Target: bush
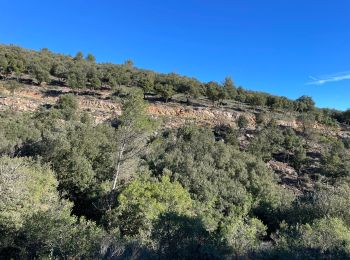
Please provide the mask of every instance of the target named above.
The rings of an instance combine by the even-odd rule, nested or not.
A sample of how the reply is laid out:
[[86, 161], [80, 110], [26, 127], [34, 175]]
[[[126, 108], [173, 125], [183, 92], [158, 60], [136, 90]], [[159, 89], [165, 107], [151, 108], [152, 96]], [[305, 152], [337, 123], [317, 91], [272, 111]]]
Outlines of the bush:
[[248, 120], [245, 116], [241, 115], [240, 115], [237, 120], [237, 124], [239, 128], [245, 128], [249, 125], [249, 121]]
[[69, 119], [73, 118], [79, 106], [79, 104], [77, 98], [72, 94], [68, 94], [60, 96], [57, 102], [56, 107], [61, 110], [62, 113], [65, 118], [65, 119]]

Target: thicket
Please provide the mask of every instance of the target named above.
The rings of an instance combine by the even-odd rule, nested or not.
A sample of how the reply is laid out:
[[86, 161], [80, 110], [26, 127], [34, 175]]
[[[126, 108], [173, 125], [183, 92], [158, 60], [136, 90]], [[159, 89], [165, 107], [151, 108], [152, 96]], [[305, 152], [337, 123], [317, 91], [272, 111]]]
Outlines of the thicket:
[[[7, 111], [0, 113], [0, 251], [0, 258], [9, 259], [41, 258], [64, 259], [127, 259], [131, 258], [148, 259], [237, 259], [242, 258], [261, 259], [350, 258], [350, 217], [349, 213], [350, 175], [349, 151], [344, 142], [330, 138], [320, 138], [317, 134], [279, 127], [273, 122], [263, 124], [247, 146], [240, 146], [238, 139], [244, 129], [221, 128], [221, 131], [194, 125], [186, 125], [176, 129], [161, 130], [145, 111], [147, 104], [140, 93], [130, 93], [123, 101], [123, 115], [113, 120], [97, 125], [87, 113], [81, 111], [73, 95], [62, 95], [53, 108], [41, 108], [33, 113], [22, 113]], [[298, 195], [281, 183], [281, 178], [264, 163], [272, 159], [292, 165], [300, 175], [308, 174], [303, 170], [309, 166], [311, 158], [307, 153], [311, 144], [316, 142], [322, 148], [318, 172], [322, 177], [313, 190], [302, 191]]]

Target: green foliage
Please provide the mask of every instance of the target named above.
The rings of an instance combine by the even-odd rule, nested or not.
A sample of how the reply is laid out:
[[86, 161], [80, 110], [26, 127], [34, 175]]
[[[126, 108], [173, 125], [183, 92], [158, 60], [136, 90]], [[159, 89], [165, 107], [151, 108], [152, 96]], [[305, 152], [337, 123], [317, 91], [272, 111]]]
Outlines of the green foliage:
[[272, 125], [268, 125], [268, 126], [259, 132], [259, 134], [253, 139], [248, 148], [248, 151], [257, 156], [265, 161], [266, 161], [272, 158], [273, 154], [277, 153], [280, 149], [281, 145], [282, 144], [284, 140], [282, 133], [276, 126]]
[[232, 77], [226, 77], [223, 83], [223, 87], [224, 91], [226, 94], [227, 98], [231, 99], [235, 99], [236, 95], [237, 95], [237, 91], [233, 81], [231, 78]]
[[84, 71], [84, 67], [77, 65], [73, 65], [73, 67], [69, 70], [68, 75], [67, 82], [68, 86], [72, 88], [72, 89], [85, 88], [87, 83], [86, 72]]
[[39, 86], [40, 85], [44, 82], [49, 83], [50, 83], [50, 75], [49, 71], [40, 64], [33, 63], [35, 64], [31, 64], [29, 68], [30, 73], [32, 74], [37, 81]]
[[161, 84], [157, 84], [155, 87], [156, 93], [160, 95], [164, 100], [165, 102], [169, 102], [167, 101], [172, 98], [172, 97], [175, 93], [175, 91], [172, 85], [168, 84], [163, 85]]
[[248, 93], [245, 99], [247, 103], [253, 106], [264, 106], [266, 103], [266, 95], [258, 93]]
[[36, 130], [35, 124], [30, 116], [26, 114], [18, 114], [6, 112], [0, 114], [0, 155], [8, 155], [12, 156], [20, 154], [26, 154], [26, 150], [30, 150], [31, 145], [36, 142], [40, 139], [40, 131]]
[[118, 126], [116, 132], [116, 143], [117, 151], [115, 156], [116, 160], [113, 181], [112, 190], [116, 189], [119, 180], [126, 180], [132, 177], [135, 167], [138, 164], [139, 158], [144, 152], [145, 147], [149, 133], [154, 128], [154, 122], [152, 121], [147, 113], [147, 105], [144, 101], [139, 93], [135, 93], [131, 92], [127, 97], [123, 105], [123, 112], [118, 121]]
[[349, 153], [345, 148], [343, 143], [339, 141], [333, 141], [328, 148], [324, 153], [321, 159], [322, 169], [322, 173], [327, 176], [331, 176], [334, 180], [335, 179], [342, 177], [349, 177], [350, 175], [350, 162]]
[[48, 257], [61, 258], [100, 258], [100, 250], [103, 239], [106, 234], [92, 222], [83, 219], [77, 220], [77, 218], [70, 215], [70, 208], [66, 205], [59, 205], [59, 206], [39, 214], [35, 214], [26, 220], [20, 231], [23, 234], [19, 240], [20, 244], [23, 240], [22, 256], [27, 256], [30, 258], [44, 258]]
[[154, 89], [154, 77], [151, 73], [151, 75], [146, 75], [140, 79], [138, 85], [142, 88], [145, 98], [146, 93], [149, 93], [153, 91]]
[[318, 220], [310, 224], [281, 229], [283, 230], [277, 240], [277, 245], [273, 257], [282, 258], [293, 255], [297, 259], [311, 259], [309, 258], [318, 259], [345, 259], [350, 257], [350, 231], [339, 218], [323, 218]]
[[84, 60], [83, 59], [84, 55], [83, 54], [80, 50], [79, 53], [78, 51], [74, 59], [78, 61]]
[[[282, 204], [279, 200], [283, 198], [287, 204], [290, 202], [285, 196], [281, 196], [282, 191], [278, 187], [273, 173], [269, 171], [263, 163], [254, 157], [239, 151], [234, 147], [221, 142], [216, 142], [213, 135], [204, 129], [199, 129], [195, 127], [184, 127], [175, 132], [171, 132], [159, 139], [154, 140], [153, 144], [154, 146], [153, 151], [149, 157], [148, 162], [153, 172], [157, 175], [161, 175], [170, 170], [172, 178], [179, 181], [183, 186], [189, 190], [193, 199], [200, 202], [207, 207], [204, 211], [210, 212], [206, 221], [215, 229], [221, 217], [233, 214], [247, 214], [253, 208], [260, 209], [261, 212], [272, 211], [277, 207]], [[213, 221], [209, 215], [213, 217]]]
[[99, 249], [101, 245], [104, 232], [93, 223], [82, 219], [79, 222], [75, 217], [71, 216], [71, 207], [67, 202], [59, 200], [58, 193], [56, 189], [57, 183], [51, 170], [47, 167], [28, 159], [3, 157], [0, 157], [0, 228], [2, 235], [0, 239], [0, 258], [36, 258], [59, 257], [69, 258], [74, 257], [84, 257], [93, 258], [99, 255]]
[[[343, 132], [333, 137], [318, 134], [317, 123], [327, 124], [324, 131], [338, 125], [336, 121], [343, 123], [349, 123], [349, 111], [342, 112], [328, 109], [316, 109], [311, 98], [304, 96], [294, 101], [260, 92], [247, 91], [240, 87], [236, 88], [231, 78], [226, 78], [222, 84], [211, 82], [204, 84], [198, 80], [173, 73], [161, 74], [136, 68], [130, 60], [121, 65], [96, 63], [94, 56], [78, 53], [75, 58], [53, 53], [46, 49], [37, 52], [0, 44], [0, 78], [13, 93], [20, 82], [44, 82], [76, 88], [75, 93], [84, 88], [97, 89], [109, 87], [120, 92], [118, 98], [122, 104], [122, 115], [102, 123], [96, 123], [87, 113], [79, 110], [78, 99], [72, 94], [61, 95], [56, 105], [48, 109], [43, 107], [32, 113], [16, 113], [10, 110], [0, 113], [0, 259], [109, 259], [113, 258], [168, 259], [229, 259], [233, 258], [308, 259], [349, 259], [350, 191], [349, 185], [350, 161], [348, 139]], [[154, 129], [155, 124], [148, 114], [147, 104], [135, 87], [141, 88], [144, 94], [155, 92], [167, 102], [176, 93], [176, 101], [195, 98], [204, 95], [215, 104], [219, 101], [227, 107], [234, 104], [236, 109], [255, 109], [258, 128], [238, 130], [223, 124], [213, 128], [187, 125], [174, 129]], [[278, 126], [274, 118], [279, 119], [287, 112], [297, 119], [298, 128]], [[242, 116], [237, 122], [240, 128], [247, 128], [248, 119]], [[275, 110], [269, 123], [267, 116], [269, 109]], [[281, 179], [266, 165], [267, 160], [276, 171]], [[248, 104], [237, 107], [236, 101]]]
[[16, 230], [22, 226], [25, 219], [35, 213], [49, 208], [58, 198], [56, 191], [56, 187], [57, 183], [52, 172], [45, 166], [40, 166], [39, 164], [32, 161], [19, 158], [0, 157], [0, 208], [0, 222], [2, 227]]
[[90, 62], [95, 62], [96, 60], [96, 59], [93, 55], [89, 53], [86, 57], [86, 60]]
[[193, 79], [189, 79], [180, 84], [179, 85], [178, 91], [184, 94], [186, 94], [185, 95], [187, 99], [187, 102], [189, 105], [191, 97], [192, 98], [197, 98], [199, 95], [201, 90], [200, 88], [200, 84], [197, 80]]
[[206, 95], [210, 101], [211, 100], [214, 105], [216, 101], [220, 100], [220, 97], [221, 87], [218, 83], [214, 82], [210, 82], [206, 84]]
[[64, 126], [56, 125], [53, 131], [48, 133], [44, 133], [44, 139], [40, 146], [40, 153], [44, 160], [50, 162], [54, 170], [59, 181], [59, 190], [68, 198], [75, 202], [75, 208], [78, 215], [84, 214], [89, 217], [98, 218], [101, 210], [103, 211], [106, 206], [102, 205], [93, 211], [93, 204], [97, 205], [110, 188], [114, 168], [116, 147], [114, 143], [115, 135], [113, 128], [107, 125], [102, 125], [94, 126], [88, 123], [73, 122]]
[[4, 56], [6, 55], [0, 55], [0, 73], [3, 74], [7, 71], [8, 62], [6, 57]]
[[253, 218], [246, 220], [241, 217], [231, 217], [226, 219], [222, 226], [221, 231], [221, 236], [224, 240], [226, 244], [231, 251], [236, 257], [243, 257], [250, 252], [252, 252], [260, 247], [261, 241], [260, 239], [266, 235], [266, 228], [262, 222], [259, 219]]
[[169, 177], [163, 176], [160, 181], [144, 181], [136, 180], [130, 183], [127, 187], [118, 197], [118, 203], [119, 205], [112, 213], [117, 219], [111, 221], [118, 224], [122, 234], [126, 236], [140, 236], [144, 238], [148, 237], [152, 229], [153, 222], [157, 220], [162, 214], [169, 213], [173, 213], [190, 216], [193, 212], [193, 204], [189, 194], [178, 182], [170, 182]]
[[65, 94], [67, 95], [60, 96], [57, 102], [56, 106], [61, 112], [64, 115], [65, 119], [70, 119], [74, 117], [76, 113], [79, 106], [77, 98], [74, 95], [70, 94]]
[[307, 96], [302, 96], [298, 98], [295, 103], [295, 109], [300, 112], [308, 112], [314, 110], [315, 106], [315, 102], [313, 101], [311, 97]]
[[[124, 64], [96, 63], [95, 58], [92, 54], [88, 54], [85, 58], [82, 52], [78, 52], [74, 58], [60, 54], [55, 54], [47, 49], [37, 52], [13, 46], [0, 45], [0, 75], [6, 79], [13, 75], [19, 80], [23, 74], [30, 74], [37, 81], [39, 85], [43, 82], [49, 82], [52, 77], [57, 77], [61, 85], [67, 85], [74, 89], [80, 89], [87, 88], [98, 89], [102, 87], [108, 86], [112, 88], [123, 86], [128, 87], [136, 86], [142, 88], [145, 94], [154, 90], [158, 94], [167, 102], [175, 94], [184, 94], [189, 104], [191, 98], [195, 98], [202, 94], [214, 103], [226, 99], [233, 99], [254, 106], [266, 106], [274, 110], [294, 110], [298, 112], [314, 112], [316, 116], [317, 121], [328, 125], [335, 126], [337, 121], [346, 123], [350, 122], [348, 113], [333, 110], [321, 109], [316, 109], [314, 101], [309, 96], [303, 96], [294, 101], [283, 97], [274, 96], [266, 93], [249, 91], [245, 90], [241, 87], [237, 88], [230, 77], [226, 77], [222, 85], [212, 81], [205, 84], [196, 79], [183, 76], [174, 73], [164, 74], [144, 70], [136, 68], [131, 60], [124, 61]], [[95, 72], [93, 74], [89, 74], [90, 70]]]
[[257, 114], [256, 113], [255, 118], [256, 124], [259, 126], [263, 126], [267, 124], [268, 122], [268, 115], [266, 113], [262, 112], [261, 112]]
[[239, 131], [230, 126], [224, 125], [217, 125], [214, 129], [214, 133], [217, 139], [221, 140], [222, 139], [227, 143], [234, 146], [238, 146], [239, 144], [238, 138], [239, 136]]
[[249, 121], [248, 120], [244, 115], [240, 115], [237, 120], [237, 124], [239, 128], [245, 128], [249, 125]]
[[167, 213], [160, 216], [160, 217], [156, 222], [152, 231], [152, 241], [155, 245], [157, 255], [162, 259], [223, 259], [222, 245], [219, 244], [218, 238], [208, 232], [199, 218], [183, 215], [178, 215], [174, 213]]
[[348, 227], [350, 224], [350, 214], [348, 210], [350, 202], [349, 198], [350, 194], [350, 188], [349, 183], [343, 182], [345, 183], [339, 183], [332, 187], [325, 187], [318, 190], [313, 194], [311, 198], [307, 201], [309, 205], [305, 208], [309, 208], [308, 213], [302, 214], [300, 215], [307, 215], [314, 218], [332, 217], [336, 217], [342, 220]]

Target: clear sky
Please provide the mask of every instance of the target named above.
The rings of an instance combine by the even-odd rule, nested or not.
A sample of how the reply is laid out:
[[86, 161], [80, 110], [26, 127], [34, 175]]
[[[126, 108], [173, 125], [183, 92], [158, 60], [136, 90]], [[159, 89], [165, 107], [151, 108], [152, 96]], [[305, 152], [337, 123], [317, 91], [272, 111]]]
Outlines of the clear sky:
[[252, 90], [259, 90], [295, 99], [304, 94], [312, 96], [318, 106], [345, 109], [350, 107], [350, 1], [346, 0], [181, 0], [174, 1], [160, 0], [139, 1], [135, 0], [80, 0], [38, 1], [0, 0], [0, 42], [35, 49], [46, 47], [54, 51], [73, 55], [78, 51], [95, 54], [98, 62], [111, 62], [120, 63], [127, 59], [132, 59], [137, 67], [151, 69], [161, 72], [173, 72], [196, 77], [203, 81], [222, 81], [226, 75], [231, 75], [236, 84]]

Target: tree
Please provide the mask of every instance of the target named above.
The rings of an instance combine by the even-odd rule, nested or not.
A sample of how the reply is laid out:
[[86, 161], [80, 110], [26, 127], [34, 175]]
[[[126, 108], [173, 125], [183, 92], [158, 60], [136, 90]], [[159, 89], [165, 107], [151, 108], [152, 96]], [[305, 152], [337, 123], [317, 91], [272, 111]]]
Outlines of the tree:
[[315, 103], [311, 97], [305, 95], [300, 97], [295, 101], [295, 109], [300, 112], [309, 112], [315, 109]]
[[46, 207], [49, 207], [52, 202], [58, 199], [56, 188], [57, 183], [52, 172], [47, 166], [42, 166], [28, 159], [3, 157], [0, 157], [0, 188], [0, 201], [0, 222], [1, 224], [11, 228], [18, 228], [22, 226], [25, 218]]
[[84, 56], [82, 52], [80, 51], [78, 52], [77, 53], [74, 59], [77, 61], [82, 61]]
[[249, 125], [249, 121], [248, 120], [244, 115], [240, 115], [237, 120], [237, 124], [239, 128], [245, 128]]
[[250, 104], [250, 105], [257, 106], [264, 106], [266, 103], [266, 96], [264, 94], [260, 93], [256, 92], [258, 93], [249, 93], [246, 97], [245, 103], [246, 102]]
[[56, 77], [60, 78], [61, 81], [67, 80], [68, 76], [68, 69], [66, 65], [62, 63], [54, 63], [50, 71], [51, 74]]
[[231, 77], [226, 77], [223, 84], [223, 88], [225, 93], [226, 93], [227, 97], [231, 99], [235, 99], [236, 95], [237, 95], [237, 91], [233, 81]]
[[57, 202], [58, 196], [56, 189], [57, 183], [51, 170], [47, 166], [43, 166], [29, 159], [5, 157], [0, 157], [0, 232], [3, 234], [0, 238], [0, 255], [2, 250], [1, 249], [13, 247], [15, 238], [17, 233], [24, 224], [27, 218], [50, 207]]
[[141, 87], [143, 91], [144, 99], [146, 98], [146, 94], [151, 92], [153, 90], [154, 86], [154, 76], [151, 74], [146, 74], [140, 79], [138, 83], [139, 87]]
[[6, 73], [8, 64], [7, 60], [5, 56], [6, 55], [0, 55], [0, 74], [2, 75]]
[[220, 94], [221, 88], [219, 84], [213, 81], [206, 84], [206, 95], [210, 101], [211, 100], [213, 103], [214, 106], [215, 104], [215, 102], [219, 100], [220, 100]]
[[162, 215], [169, 212], [189, 216], [193, 213], [193, 205], [189, 193], [177, 182], [170, 182], [169, 177], [163, 176], [160, 181], [144, 180], [146, 181], [136, 180], [130, 183], [127, 187], [118, 197], [118, 207], [112, 211], [112, 215], [116, 216], [118, 219], [113, 221], [119, 224], [122, 235], [129, 236], [140, 236], [144, 238], [149, 238], [153, 223]]
[[89, 80], [90, 86], [90, 88], [95, 89], [97, 89], [101, 87], [101, 82], [99, 78], [95, 76], [96, 77], [94, 77]]
[[334, 180], [343, 177], [350, 177], [350, 165], [349, 152], [345, 148], [342, 142], [338, 141], [339, 140], [334, 140], [330, 145], [330, 146], [324, 153], [321, 158], [321, 162], [322, 168], [321, 172], [325, 175], [330, 177]]
[[255, 120], [256, 124], [260, 126], [265, 126], [263, 125], [267, 124], [268, 120], [268, 114], [264, 112], [261, 112], [255, 115]]
[[247, 220], [240, 216], [231, 216], [226, 218], [221, 228], [221, 236], [225, 241], [227, 245], [235, 256], [237, 260], [238, 259], [245, 256], [259, 247], [261, 243], [261, 239], [266, 235], [266, 228], [260, 220], [256, 218], [251, 218]]
[[64, 115], [65, 119], [69, 119], [73, 118], [79, 106], [79, 105], [78, 101], [74, 95], [71, 94], [61, 95], [57, 102], [56, 107], [61, 110], [62, 114]]
[[303, 136], [306, 141], [306, 145], [309, 145], [309, 143], [315, 136], [315, 130], [314, 132], [315, 124], [315, 118], [313, 114], [311, 113], [303, 113], [297, 118], [300, 124]]
[[96, 60], [94, 56], [95, 55], [93, 55], [89, 53], [86, 57], [86, 60], [90, 62], [93, 62], [93, 64]]
[[259, 132], [257, 136], [252, 140], [248, 148], [248, 151], [265, 161], [272, 159], [273, 155], [279, 152], [281, 152], [282, 148], [282, 145], [284, 141], [284, 137], [282, 131], [280, 131], [278, 127], [272, 124], [269, 124], [268, 126]]
[[299, 170], [305, 161], [306, 159], [306, 151], [303, 146], [304, 143], [302, 138], [296, 135], [295, 131], [291, 128], [286, 128], [283, 132], [284, 139], [282, 145], [285, 154], [284, 156], [288, 163], [290, 163], [290, 157], [291, 153], [293, 156], [292, 160], [292, 164], [295, 169]]
[[40, 85], [44, 82], [49, 82], [50, 78], [50, 74], [49, 71], [42, 67], [38, 64], [32, 64], [30, 68], [30, 70], [33, 75], [37, 81], [38, 83], [38, 85]]
[[161, 259], [223, 259], [224, 255], [220, 247], [224, 247], [218, 238], [213, 234], [206, 230], [203, 223], [199, 217], [189, 216], [182, 214], [180, 215], [173, 212], [168, 212], [161, 215], [155, 222], [152, 232], [151, 239], [156, 248], [157, 256]]
[[83, 218], [78, 220], [76, 217], [71, 215], [71, 205], [65, 202], [61, 202], [46, 211], [40, 213], [34, 214], [26, 220], [20, 231], [21, 235], [19, 241], [23, 240], [23, 251], [27, 258], [45, 258], [49, 257], [60, 258], [62, 257], [67, 258], [101, 258], [100, 252], [104, 237], [106, 236], [105, 232], [92, 221], [88, 221]]
[[[126, 178], [127, 169], [132, 170], [132, 166], [143, 151], [147, 140], [147, 136], [152, 126], [149, 116], [147, 114], [147, 107], [141, 96], [137, 93], [130, 93], [127, 97], [125, 102], [123, 105], [122, 114], [119, 119], [119, 124], [116, 131], [117, 145], [117, 150], [116, 161], [113, 180], [112, 190], [116, 189], [121, 173], [125, 173], [123, 177]], [[129, 167], [125, 167], [127, 163]]]
[[103, 237], [105, 236], [104, 232], [93, 223], [82, 218], [78, 221], [76, 217], [71, 215], [72, 204], [60, 199], [57, 190], [57, 182], [53, 173], [47, 165], [42, 165], [30, 159], [18, 158], [0, 157], [0, 231], [3, 234], [0, 238], [0, 258], [5, 259], [19, 258], [22, 259], [58, 257], [72, 258], [76, 257], [91, 258], [98, 258]]
[[275, 255], [272, 255], [272, 258], [283, 258], [292, 255], [298, 259], [347, 259], [350, 255], [350, 230], [344, 223], [344, 222], [337, 218], [330, 218], [326, 217], [317, 220], [310, 224], [300, 225], [290, 227], [286, 226], [282, 227], [279, 235], [276, 240]]
[[74, 89], [81, 88], [85, 88], [87, 79], [86, 77], [86, 73], [81, 66], [75, 66], [69, 70], [67, 82], [68, 86]]
[[342, 113], [340, 119], [341, 117], [341, 121], [345, 122], [346, 124], [350, 124], [350, 109], [348, 109]]
[[124, 61], [124, 66], [128, 69], [133, 69], [134, 67], [134, 63], [131, 59], [127, 59], [129, 60]]
[[165, 103], [167, 103], [169, 99], [173, 98], [172, 97], [175, 93], [173, 86], [168, 84], [163, 85], [161, 84], [157, 84], [155, 88], [157, 93], [164, 99]]
[[187, 99], [187, 104], [190, 104], [190, 99], [193, 98], [197, 98], [200, 93], [200, 84], [197, 80], [193, 79], [189, 79], [180, 84], [178, 91], [185, 94], [185, 95]]

